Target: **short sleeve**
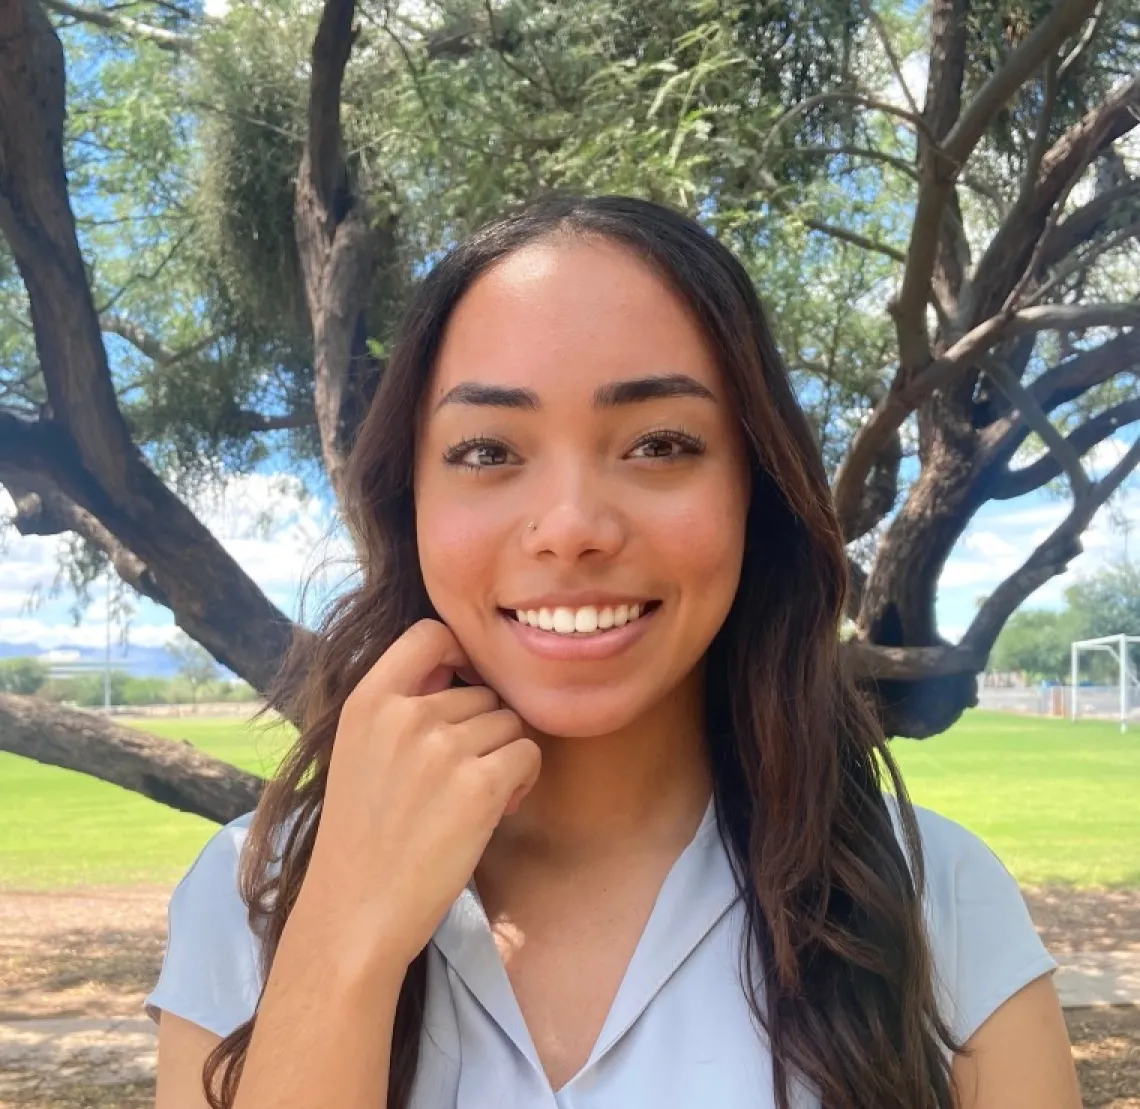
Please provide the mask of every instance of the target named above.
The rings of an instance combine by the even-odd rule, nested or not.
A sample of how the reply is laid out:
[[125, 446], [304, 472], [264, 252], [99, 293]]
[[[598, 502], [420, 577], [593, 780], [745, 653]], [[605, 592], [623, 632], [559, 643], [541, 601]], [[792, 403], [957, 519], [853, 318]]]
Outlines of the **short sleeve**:
[[1057, 969], [1057, 964], [1038, 935], [1017, 882], [997, 856], [978, 836], [945, 817], [916, 806], [926, 872], [925, 914], [943, 1012], [955, 1037], [964, 1044], [1007, 999], [1032, 981]]
[[247, 911], [238, 885], [240, 853], [253, 815], [251, 811], [221, 828], [214, 834], [174, 890], [168, 906], [168, 939], [160, 975], [153, 991], [143, 1000], [148, 1017], [157, 1022], [162, 1009], [202, 1026], [220, 1036], [226, 1036], [252, 1016], [261, 993], [258, 942], [248, 923]]

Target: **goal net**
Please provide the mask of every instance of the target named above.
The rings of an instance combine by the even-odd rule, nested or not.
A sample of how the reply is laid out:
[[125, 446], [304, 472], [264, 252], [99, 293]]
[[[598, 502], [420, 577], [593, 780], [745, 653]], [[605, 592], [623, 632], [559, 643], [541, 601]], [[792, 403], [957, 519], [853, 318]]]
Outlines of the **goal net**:
[[[1071, 680], [1069, 694], [1070, 719], [1075, 721], [1080, 716], [1102, 718], [1119, 719], [1121, 731], [1125, 730], [1132, 712], [1140, 711], [1140, 679], [1130, 662], [1129, 649], [1131, 644], [1140, 643], [1140, 637], [1120, 634], [1072, 642], [1071, 647]], [[1108, 681], [1080, 683], [1082, 657], [1097, 654], [1109, 656], [1112, 661]]]

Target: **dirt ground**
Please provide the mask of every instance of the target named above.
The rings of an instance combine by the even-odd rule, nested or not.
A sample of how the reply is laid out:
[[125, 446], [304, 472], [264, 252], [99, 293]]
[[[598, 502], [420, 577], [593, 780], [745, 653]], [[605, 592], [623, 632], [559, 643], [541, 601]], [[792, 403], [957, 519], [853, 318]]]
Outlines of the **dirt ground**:
[[[153, 1040], [140, 1005], [158, 975], [164, 947], [168, 888], [142, 887], [54, 893], [0, 892], [0, 1109], [149, 1109], [154, 1104]], [[1140, 1006], [1068, 1010], [1066, 1015], [1086, 1109], [1140, 1109]], [[1026, 892], [1031, 912], [1047, 945], [1056, 955], [1085, 951], [1140, 951], [1140, 891], [1082, 892], [1047, 889]], [[67, 1018], [71, 1023], [57, 1035], [25, 1037], [19, 1021]], [[112, 1031], [83, 1027], [82, 1018], [119, 1021]]]

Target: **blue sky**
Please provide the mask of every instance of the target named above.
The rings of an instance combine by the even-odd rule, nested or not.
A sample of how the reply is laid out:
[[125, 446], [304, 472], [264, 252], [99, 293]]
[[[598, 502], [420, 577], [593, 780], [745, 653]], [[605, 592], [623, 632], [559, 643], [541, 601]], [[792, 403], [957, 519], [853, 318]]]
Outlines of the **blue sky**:
[[[299, 498], [287, 476], [261, 472], [235, 481], [224, 495], [193, 506], [234, 557], [277, 605], [296, 619], [303, 583], [315, 574], [313, 597], [318, 597], [351, 572], [346, 542], [337, 532], [325, 501]], [[1013, 502], [996, 502], [983, 506], [958, 544], [941, 577], [937, 612], [943, 634], [955, 641], [967, 627], [979, 597], [989, 592], [1020, 564], [1067, 512], [1069, 500], [1038, 493]], [[0, 642], [27, 643], [30, 652], [67, 644], [97, 646], [104, 642], [105, 622], [102, 595], [77, 628], [71, 621], [69, 595], [46, 599], [29, 611], [29, 598], [49, 590], [56, 568], [59, 537], [21, 537], [9, 530], [2, 558], [5, 573], [0, 581]], [[1054, 607], [1061, 603], [1063, 588], [1076, 577], [1124, 554], [1124, 535], [1111, 525], [1103, 509], [1085, 536], [1085, 551], [1064, 575], [1043, 586], [1027, 603], [1034, 607]], [[168, 611], [139, 598], [129, 641], [150, 647], [165, 642], [175, 630]], [[1122, 515], [1139, 526], [1131, 540], [1133, 557], [1140, 551], [1140, 489], [1126, 489], [1118, 505]], [[1122, 445], [1110, 442], [1094, 453], [1094, 469], [1099, 472], [1116, 457]], [[0, 493], [0, 515], [9, 516], [13, 508], [5, 493]]]

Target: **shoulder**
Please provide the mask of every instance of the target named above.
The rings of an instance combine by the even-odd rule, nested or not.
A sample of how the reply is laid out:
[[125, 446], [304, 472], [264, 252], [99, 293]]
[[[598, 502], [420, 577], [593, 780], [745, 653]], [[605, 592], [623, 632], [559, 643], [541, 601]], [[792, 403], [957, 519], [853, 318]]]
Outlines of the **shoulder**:
[[[938, 987], [945, 1014], [955, 1035], [964, 1043], [1001, 1004], [1029, 982], [1056, 969], [1057, 964], [1039, 939], [1017, 881], [992, 849], [976, 833], [930, 809], [914, 805], [924, 868], [923, 909]], [[903, 843], [897, 800], [888, 795], [887, 800], [899, 839]]]
[[255, 812], [250, 811], [221, 826], [212, 834], [179, 884], [179, 888], [202, 873], [216, 878], [219, 874], [226, 874], [238, 864]]
[[204, 924], [208, 917], [215, 927], [235, 925], [239, 917], [243, 922], [246, 917], [246, 907], [240, 896], [239, 876], [242, 853], [254, 815], [251, 811], [220, 827], [210, 837], [172, 892], [169, 914], [179, 913], [182, 919]]
[[249, 811], [214, 831], [172, 892], [168, 907], [168, 935], [160, 977], [144, 1003], [147, 1014], [157, 1021], [159, 1010], [169, 1010], [223, 1037], [252, 1016], [260, 993], [260, 952], [239, 887], [241, 855], [254, 814]]

